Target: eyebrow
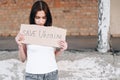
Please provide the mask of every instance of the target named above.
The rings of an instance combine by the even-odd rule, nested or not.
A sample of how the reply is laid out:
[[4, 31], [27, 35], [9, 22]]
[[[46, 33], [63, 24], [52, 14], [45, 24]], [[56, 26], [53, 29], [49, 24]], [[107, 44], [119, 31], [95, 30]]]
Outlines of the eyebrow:
[[[41, 18], [40, 16], [36, 16], [34, 17]], [[46, 18], [46, 16], [42, 16], [42, 18]]]

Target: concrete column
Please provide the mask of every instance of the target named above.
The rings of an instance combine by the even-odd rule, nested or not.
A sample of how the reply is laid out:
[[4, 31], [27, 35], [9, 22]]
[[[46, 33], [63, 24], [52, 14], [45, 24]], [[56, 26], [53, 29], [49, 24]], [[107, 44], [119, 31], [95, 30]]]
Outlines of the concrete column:
[[98, 0], [98, 12], [99, 10], [98, 15], [98, 43], [97, 50], [102, 53], [106, 53], [110, 48], [109, 43], [109, 34], [110, 20], [110, 0]]

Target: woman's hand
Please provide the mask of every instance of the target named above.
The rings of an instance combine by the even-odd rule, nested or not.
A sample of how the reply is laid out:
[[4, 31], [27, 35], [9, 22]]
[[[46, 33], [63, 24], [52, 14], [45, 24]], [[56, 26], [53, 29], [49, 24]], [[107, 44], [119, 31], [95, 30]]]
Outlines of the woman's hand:
[[22, 62], [24, 62], [26, 60], [27, 56], [27, 50], [26, 45], [21, 42], [24, 40], [24, 35], [19, 33], [15, 38], [15, 40], [18, 45], [19, 53], [19, 57]]
[[20, 45], [21, 47], [22, 43], [23, 39], [24, 41], [24, 35], [20, 33], [18, 33], [18, 34], [15, 38], [15, 40], [19, 47]]
[[60, 50], [61, 51], [63, 51], [67, 49], [68, 47], [68, 45], [66, 41], [61, 41], [59, 42]]
[[66, 41], [60, 41], [59, 44], [60, 48], [56, 49], [55, 51], [55, 55], [58, 55], [62, 53], [63, 51], [67, 49], [68, 45]]

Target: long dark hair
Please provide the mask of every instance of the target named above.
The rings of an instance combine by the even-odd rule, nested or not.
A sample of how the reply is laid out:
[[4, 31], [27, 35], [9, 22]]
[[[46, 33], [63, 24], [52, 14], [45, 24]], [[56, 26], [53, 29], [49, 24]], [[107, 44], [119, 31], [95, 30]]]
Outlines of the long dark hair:
[[44, 26], [52, 26], [52, 18], [49, 7], [48, 7], [47, 3], [41, 0], [37, 1], [33, 4], [29, 18], [29, 23], [31, 24], [35, 24], [35, 17], [38, 11], [44, 10], [43, 11], [45, 12], [46, 16], [46, 24], [45, 22]]

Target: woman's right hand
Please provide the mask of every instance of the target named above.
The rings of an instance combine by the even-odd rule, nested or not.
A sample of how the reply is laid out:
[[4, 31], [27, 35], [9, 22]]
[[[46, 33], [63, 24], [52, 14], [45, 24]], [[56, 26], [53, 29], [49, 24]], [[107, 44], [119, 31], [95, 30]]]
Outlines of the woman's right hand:
[[22, 42], [24, 39], [24, 35], [20, 33], [18, 33], [18, 34], [15, 38], [15, 40], [18, 45], [18, 46], [22, 46]]

